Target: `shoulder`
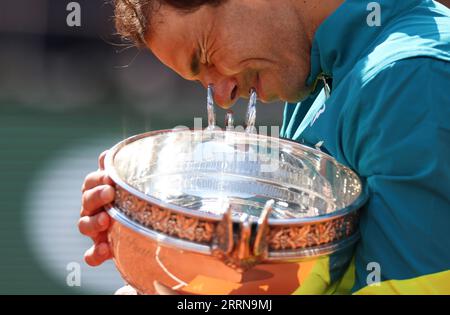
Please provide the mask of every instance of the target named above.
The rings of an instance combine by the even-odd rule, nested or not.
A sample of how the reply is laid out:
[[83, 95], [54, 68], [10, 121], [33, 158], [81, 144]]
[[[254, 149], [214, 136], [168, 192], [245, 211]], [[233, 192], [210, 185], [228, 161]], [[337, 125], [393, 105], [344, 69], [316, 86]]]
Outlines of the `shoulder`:
[[[424, 166], [432, 160], [448, 158], [450, 145], [450, 94], [448, 90], [450, 86], [450, 62], [431, 58], [420, 57], [400, 60], [391, 63], [359, 87], [357, 101], [345, 103], [343, 110], [343, 137], [345, 156], [351, 164], [363, 174], [368, 175], [386, 171], [400, 173], [409, 173], [417, 168], [417, 162]], [[391, 163], [395, 160], [408, 162]], [[412, 163], [411, 157], [415, 158], [416, 163]], [[434, 155], [429, 154], [434, 151]]]
[[364, 84], [369, 81], [387, 68], [391, 67], [393, 63], [403, 60], [411, 59], [430, 58], [450, 62], [450, 10], [439, 4], [428, 1], [412, 9], [406, 14], [401, 15], [385, 25], [381, 25], [382, 29], [377, 37], [364, 54], [354, 68], [354, 74], [361, 76], [361, 80]]
[[394, 112], [404, 110], [411, 114], [417, 111], [417, 115], [436, 110], [441, 107], [450, 108], [450, 95], [447, 90], [450, 86], [450, 60], [444, 60], [431, 57], [415, 57], [393, 61], [386, 65], [371, 77], [361, 81], [360, 92], [360, 99], [362, 104], [371, 104], [370, 110], [383, 110], [389, 112]]
[[382, 117], [387, 117], [389, 113], [401, 112], [421, 115], [443, 109], [448, 116], [450, 109], [450, 94], [448, 90], [450, 86], [450, 61], [429, 57], [416, 57], [393, 61], [385, 65], [371, 77], [364, 79], [356, 74], [353, 75], [354, 87], [358, 89], [357, 94], [358, 106], [351, 103], [346, 104], [345, 111], [358, 110], [363, 110], [368, 113], [382, 111], [386, 114]]

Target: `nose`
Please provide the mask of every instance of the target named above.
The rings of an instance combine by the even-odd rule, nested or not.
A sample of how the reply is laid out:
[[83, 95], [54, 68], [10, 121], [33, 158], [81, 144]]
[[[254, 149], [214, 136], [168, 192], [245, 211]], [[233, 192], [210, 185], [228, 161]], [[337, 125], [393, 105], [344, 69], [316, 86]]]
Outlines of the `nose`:
[[208, 84], [213, 84], [214, 88], [214, 99], [217, 104], [221, 107], [226, 109], [231, 107], [236, 101], [239, 95], [238, 92], [238, 86], [236, 78], [215, 75], [217, 76], [213, 76], [205, 77], [205, 86], [208, 86]]

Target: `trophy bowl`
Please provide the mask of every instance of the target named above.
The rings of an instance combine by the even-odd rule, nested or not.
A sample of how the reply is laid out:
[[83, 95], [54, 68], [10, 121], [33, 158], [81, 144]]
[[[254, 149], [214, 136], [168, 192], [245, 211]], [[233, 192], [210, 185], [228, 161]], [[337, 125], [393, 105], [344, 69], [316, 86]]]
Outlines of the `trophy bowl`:
[[358, 211], [366, 200], [363, 183], [353, 171], [321, 151], [291, 141], [254, 133], [237, 131], [173, 129], [150, 132], [126, 139], [109, 150], [105, 160], [106, 171], [115, 183], [116, 194], [115, 201], [106, 208], [113, 220], [108, 236], [115, 263], [123, 278], [141, 294], [290, 294], [296, 290], [314, 264], [315, 259], [341, 251], [358, 241]]

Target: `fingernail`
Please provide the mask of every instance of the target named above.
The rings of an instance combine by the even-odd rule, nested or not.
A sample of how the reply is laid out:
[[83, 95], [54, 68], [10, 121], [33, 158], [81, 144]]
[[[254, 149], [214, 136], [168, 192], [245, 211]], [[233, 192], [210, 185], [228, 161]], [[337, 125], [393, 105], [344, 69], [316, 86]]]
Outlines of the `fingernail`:
[[103, 226], [107, 225], [108, 221], [108, 218], [106, 213], [102, 212], [101, 214], [100, 212], [98, 219], [98, 223], [102, 226]]
[[108, 246], [106, 244], [102, 243], [103, 244], [100, 244], [98, 249], [99, 253], [101, 256], [105, 256], [108, 252]]

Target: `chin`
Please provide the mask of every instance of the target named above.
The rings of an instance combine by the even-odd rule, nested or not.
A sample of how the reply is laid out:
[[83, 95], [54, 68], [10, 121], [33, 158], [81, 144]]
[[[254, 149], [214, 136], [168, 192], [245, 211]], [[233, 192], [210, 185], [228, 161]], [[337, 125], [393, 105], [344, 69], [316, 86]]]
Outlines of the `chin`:
[[259, 101], [266, 104], [271, 103], [272, 103], [282, 100], [278, 97], [277, 97], [273, 96], [275, 97], [266, 98], [262, 99], [261, 97], [259, 100]]
[[258, 99], [263, 103], [272, 103], [281, 101], [291, 103], [297, 103], [305, 100], [311, 95], [312, 89], [304, 85], [299, 88], [295, 88], [289, 87], [289, 90], [284, 90], [279, 93], [272, 93], [263, 95]]
[[287, 96], [285, 101], [291, 103], [295, 103], [303, 101], [309, 97], [311, 95], [312, 89], [305, 86], [303, 88], [299, 90], [294, 94], [289, 97], [288, 98]]

